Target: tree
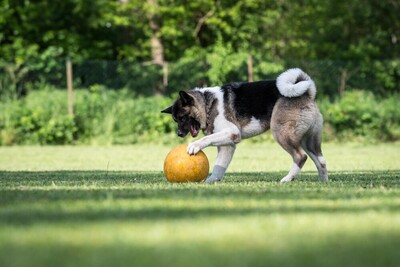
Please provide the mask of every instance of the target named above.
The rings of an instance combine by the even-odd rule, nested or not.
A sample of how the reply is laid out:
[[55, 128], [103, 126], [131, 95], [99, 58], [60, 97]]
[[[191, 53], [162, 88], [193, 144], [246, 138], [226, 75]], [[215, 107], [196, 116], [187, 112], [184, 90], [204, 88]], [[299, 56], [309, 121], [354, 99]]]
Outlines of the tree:
[[[189, 60], [205, 62], [209, 79], [220, 81], [243, 78], [240, 74], [249, 54], [253, 57], [255, 64], [255, 78], [265, 78], [297, 60], [336, 60], [343, 89], [361, 70], [364, 77], [379, 76], [379, 81], [394, 90], [398, 88], [400, 45], [400, 19], [400, 4], [398, 0], [374, 0], [366, 1], [328, 0], [324, 1], [312, 0], [200, 0], [194, 1], [172, 0], [74, 0], [52, 1], [0, 0], [0, 64], [12, 64], [13, 77], [24, 80], [28, 71], [48, 68], [57, 60], [64, 60], [66, 56], [71, 56], [75, 62], [91, 59], [97, 59], [110, 61], [121, 60], [132, 62], [151, 62], [162, 66], [166, 62], [184, 62], [179, 66], [189, 66]], [[389, 60], [388, 64], [375, 64], [373, 60]], [[352, 62], [358, 62], [358, 70], [348, 65]]]

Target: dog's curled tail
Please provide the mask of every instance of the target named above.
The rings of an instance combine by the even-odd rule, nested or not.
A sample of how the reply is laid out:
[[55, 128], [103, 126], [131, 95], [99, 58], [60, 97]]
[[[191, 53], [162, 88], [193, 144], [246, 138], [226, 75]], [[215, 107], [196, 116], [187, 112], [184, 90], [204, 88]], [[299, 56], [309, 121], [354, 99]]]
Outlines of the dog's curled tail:
[[316, 93], [316, 87], [314, 82], [307, 73], [298, 68], [293, 68], [287, 70], [279, 75], [276, 81], [276, 85], [279, 91], [283, 96], [288, 97], [297, 97], [302, 95], [307, 92], [309, 96], [313, 99], [315, 99]]

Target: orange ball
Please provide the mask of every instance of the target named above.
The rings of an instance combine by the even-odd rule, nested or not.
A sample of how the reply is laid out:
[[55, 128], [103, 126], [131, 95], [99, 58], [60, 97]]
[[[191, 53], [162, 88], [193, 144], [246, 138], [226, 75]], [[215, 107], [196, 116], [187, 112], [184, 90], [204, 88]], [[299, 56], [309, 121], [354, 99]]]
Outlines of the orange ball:
[[206, 179], [208, 175], [209, 171], [209, 162], [207, 157], [203, 151], [199, 151], [196, 155], [189, 155], [187, 152], [187, 146], [185, 143], [184, 145], [180, 145], [169, 152], [165, 159], [164, 164], [164, 174], [166, 178], [169, 182], [200, 182]]

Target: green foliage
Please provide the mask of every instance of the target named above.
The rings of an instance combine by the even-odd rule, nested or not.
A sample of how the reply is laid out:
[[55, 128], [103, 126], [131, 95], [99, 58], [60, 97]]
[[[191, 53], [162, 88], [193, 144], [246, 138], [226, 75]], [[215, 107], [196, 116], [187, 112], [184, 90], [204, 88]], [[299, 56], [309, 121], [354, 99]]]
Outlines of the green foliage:
[[68, 144], [73, 142], [76, 138], [77, 128], [73, 119], [67, 115], [65, 95], [58, 92], [48, 91], [43, 90], [33, 93], [27, 98], [20, 100], [15, 100], [0, 104], [1, 108], [5, 112], [0, 114], [0, 129], [1, 135], [0, 144], [4, 145], [17, 144]]
[[400, 96], [396, 95], [381, 101], [370, 93], [363, 91], [349, 91], [344, 94], [344, 97], [332, 104], [324, 105], [325, 110], [323, 111], [326, 124], [334, 130], [335, 138], [342, 139], [347, 139], [356, 136], [366, 138], [371, 140], [391, 141], [400, 139], [400, 112], [396, 107], [399, 97]]
[[373, 74], [376, 76], [378, 85], [379, 93], [383, 95], [388, 94], [399, 92], [398, 88], [400, 83], [400, 59], [392, 59], [394, 60], [383, 61], [385, 62], [379, 61], [375, 61], [373, 65]]
[[246, 67], [247, 53], [243, 52], [237, 52], [235, 53], [231, 45], [227, 45], [220, 41], [214, 46], [213, 51], [207, 55], [207, 62], [210, 66], [208, 72], [208, 76], [210, 80], [211, 84], [215, 84], [220, 85], [225, 83], [228, 81], [245, 81], [247, 78]]
[[165, 115], [161, 114], [161, 110], [169, 105], [172, 100], [167, 98], [157, 97], [148, 98], [144, 97], [134, 97], [128, 90], [118, 91], [106, 91], [102, 86], [91, 86], [91, 92], [81, 91], [76, 94], [75, 109], [75, 121], [78, 129], [77, 134], [77, 138], [79, 142], [92, 143], [121, 144], [153, 141], [156, 142], [164, 142], [173, 129], [173, 123]]
[[134, 97], [128, 90], [116, 91], [107, 91], [103, 86], [95, 85], [89, 90], [75, 91], [75, 116], [70, 118], [67, 114], [67, 97], [66, 92], [54, 90], [32, 92], [29, 96], [21, 100], [17, 100], [0, 103], [0, 108], [5, 111], [0, 114], [0, 144], [4, 145], [19, 144], [62, 144], [85, 143], [95, 143], [110, 144], [146, 142], [167, 142], [175, 130], [175, 125], [168, 115], [161, 114], [161, 110], [165, 108], [172, 103], [172, 99], [163, 97]]
[[[77, 87], [89, 87], [98, 83], [112, 89], [128, 88], [138, 94], [149, 96], [161, 92], [171, 93], [184, 88], [207, 84], [221, 84], [233, 81], [247, 81], [246, 63], [248, 55], [254, 56], [254, 79], [263, 79], [288, 67], [298, 66], [297, 62], [314, 77], [322, 88], [321, 93], [332, 98], [342, 93], [343, 87], [361, 88], [383, 95], [400, 92], [399, 59], [400, 21], [398, 17], [400, 6], [396, 1], [331, 0], [323, 1], [310, 0], [276, 1], [252, 0], [226, 1], [203, 0], [197, 1], [175, 0], [159, 0], [152, 4], [147, 1], [136, 0], [122, 1], [94, 0], [34, 1], [18, 1], [0, 0], [0, 99], [6, 99], [22, 97], [35, 89], [54, 86], [58, 88], [65, 87], [65, 57], [72, 57], [74, 65], [74, 82]], [[162, 69], [158, 66], [149, 66], [140, 63], [152, 61], [151, 36], [157, 36], [162, 44], [164, 57], [170, 66], [169, 87], [165, 89], [162, 83]], [[158, 27], [153, 27], [149, 17], [153, 17]]]
[[[0, 112], [0, 144], [4, 145], [19, 144], [63, 144], [86, 143], [113, 144], [125, 144], [143, 142], [150, 142], [163, 143], [176, 141], [176, 125], [170, 117], [159, 112], [173, 103], [173, 98], [160, 96], [152, 97], [137, 97], [128, 90], [113, 91], [99, 85], [92, 85], [89, 90], [76, 90], [74, 95], [75, 101], [75, 117], [69, 117], [67, 113], [67, 96], [65, 91], [54, 90], [45, 90], [33, 92], [23, 99], [4, 102], [0, 102], [0, 109], [5, 112]], [[383, 99], [362, 91], [350, 91], [345, 93], [343, 98], [332, 102], [325, 98], [318, 99], [320, 108], [325, 120], [324, 135], [325, 140], [348, 140], [360, 139], [370, 141], [376, 140], [385, 141], [394, 141], [400, 139], [400, 112], [397, 106], [399, 96], [395, 95]], [[271, 140], [270, 135], [261, 135], [250, 142], [257, 142]]]
[[77, 130], [78, 130], [72, 117], [68, 116], [61, 116], [58, 118], [51, 118], [44, 126], [43, 124], [38, 132], [39, 143], [43, 144], [70, 144], [74, 141]]
[[167, 92], [170, 93], [176, 92], [180, 90], [186, 90], [191, 89], [195, 87], [203, 87], [207, 85], [211, 85], [209, 77], [207, 73], [209, 66], [206, 59], [206, 54], [204, 50], [198, 49], [189, 49], [185, 51], [183, 56], [177, 61], [169, 64], [170, 74], [167, 88]]

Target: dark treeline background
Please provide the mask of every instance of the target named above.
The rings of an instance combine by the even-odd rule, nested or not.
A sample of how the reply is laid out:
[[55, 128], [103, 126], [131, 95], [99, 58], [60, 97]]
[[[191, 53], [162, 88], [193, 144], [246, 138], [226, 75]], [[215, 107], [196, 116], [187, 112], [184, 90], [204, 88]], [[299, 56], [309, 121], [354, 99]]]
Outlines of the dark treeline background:
[[[254, 79], [263, 79], [272, 77], [287, 67], [300, 66], [313, 74], [320, 83], [322, 94], [334, 95], [342, 92], [347, 86], [370, 90], [382, 94], [399, 91], [400, 0], [328, 0], [324, 1], [312, 0], [228, 0], [224, 1], [210, 0], [189, 1], [185, 0], [78, 0], [49, 1], [45, 0], [0, 0], [0, 61], [3, 77], [7, 74], [9, 80], [1, 82], [3, 91], [12, 83], [21, 94], [26, 93], [29, 82], [53, 83], [58, 87], [65, 87], [65, 59], [68, 55], [73, 60], [76, 86], [84, 86], [103, 83], [110, 88], [131, 87], [140, 93], [148, 94], [172, 92], [187, 86], [223, 83], [247, 79], [247, 63], [251, 55], [254, 63]], [[169, 62], [170, 85], [163, 87], [160, 76], [164, 62]]]
[[[391, 59], [399, 56], [400, 20], [400, 2], [395, 0], [355, 0], [351, 1], [339, 0], [277, 0], [273, 1], [257, 0], [226, 1], [204, 0], [191, 1], [183, 0], [118, 0], [67, 0], [59, 1], [37, 0], [1, 0], [0, 4], [1, 59], [17, 63], [22, 63], [42, 53], [51, 53], [55, 56], [64, 56], [69, 55], [80, 59], [135, 60], [140, 62], [152, 60], [176, 61], [185, 56], [185, 51], [193, 49], [213, 51], [219, 44], [238, 52], [264, 55], [266, 59], [273, 61], [290, 58], [301, 59], [339, 59], [356, 60]], [[152, 52], [151, 45], [159, 47], [158, 55]]]
[[[316, 81], [321, 110], [325, 118], [325, 140], [351, 140], [362, 138], [369, 140], [395, 141], [400, 139], [400, 112], [397, 107], [400, 93], [400, 0], [225, 0], [140, 0], [0, 0], [0, 145], [21, 144], [120, 143], [162, 140], [174, 136], [175, 126], [169, 117], [159, 115], [159, 110], [172, 101], [171, 96], [179, 90], [202, 86], [220, 85], [228, 82], [274, 78], [286, 68], [301, 67]], [[71, 58], [73, 69], [73, 83], [75, 90], [75, 115], [68, 114], [66, 102], [66, 58]]]

